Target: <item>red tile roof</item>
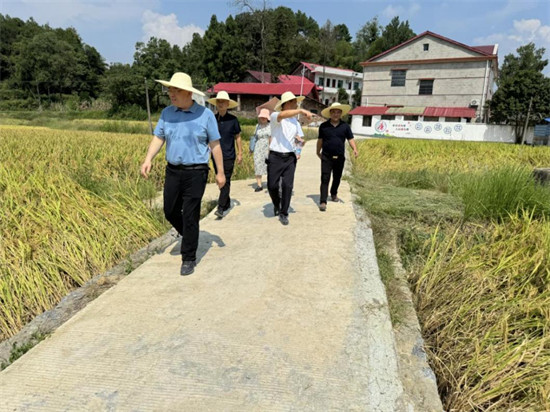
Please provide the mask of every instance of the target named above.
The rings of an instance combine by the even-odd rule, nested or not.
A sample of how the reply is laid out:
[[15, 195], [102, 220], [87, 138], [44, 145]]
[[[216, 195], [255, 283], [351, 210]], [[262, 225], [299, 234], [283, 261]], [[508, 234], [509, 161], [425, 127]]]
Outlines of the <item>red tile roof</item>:
[[272, 81], [272, 77], [271, 73], [258, 71], [248, 70], [246, 71], [249, 73], [256, 79], [260, 82], [267, 83], [271, 83]]
[[307, 96], [314, 90], [314, 84], [311, 82], [306, 83], [304, 80], [304, 84], [298, 83], [217, 83], [210, 91], [215, 93], [219, 91], [223, 90], [231, 94], [251, 94], [256, 95], [279, 96], [289, 90], [297, 96], [300, 95], [300, 91], [302, 90], [302, 95]]
[[354, 115], [380, 115], [385, 114], [388, 108], [387, 106], [358, 106], [350, 111], [349, 114]]
[[[463, 107], [426, 107], [421, 115], [433, 117], [450, 117], [471, 118], [475, 117], [476, 110], [471, 108]], [[358, 106], [348, 113], [352, 115], [381, 115], [385, 114], [389, 107], [385, 106]]]
[[483, 53], [490, 55], [494, 54], [495, 45], [485, 45], [483, 46], [473, 46], [472, 48]]
[[[278, 78], [280, 83], [296, 83], [301, 84], [302, 80], [302, 76], [292, 75], [280, 75]], [[308, 83], [312, 83], [310, 80], [303, 76], [303, 80], [304, 84]]]
[[476, 110], [472, 108], [462, 107], [426, 107], [423, 116], [444, 117], [453, 117], [474, 118], [475, 116]]

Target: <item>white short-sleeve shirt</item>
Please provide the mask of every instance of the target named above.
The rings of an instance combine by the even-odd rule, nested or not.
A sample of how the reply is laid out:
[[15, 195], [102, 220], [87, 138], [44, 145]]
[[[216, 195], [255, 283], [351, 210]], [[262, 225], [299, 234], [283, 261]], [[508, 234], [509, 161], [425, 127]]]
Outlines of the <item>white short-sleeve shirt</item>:
[[294, 117], [284, 119], [279, 122], [277, 119], [279, 112], [275, 112], [271, 114], [271, 134], [272, 140], [269, 148], [270, 150], [283, 153], [294, 152], [295, 148], [295, 137], [298, 136], [303, 137], [304, 135], [300, 124], [296, 118]]

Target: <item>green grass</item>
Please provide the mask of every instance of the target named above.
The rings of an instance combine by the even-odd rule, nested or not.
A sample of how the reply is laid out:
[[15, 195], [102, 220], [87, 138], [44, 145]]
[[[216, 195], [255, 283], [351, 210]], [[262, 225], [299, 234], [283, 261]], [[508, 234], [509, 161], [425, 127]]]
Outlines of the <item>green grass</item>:
[[392, 265], [392, 242], [397, 241], [401, 260], [407, 272], [431, 365], [436, 374], [445, 410], [500, 411], [535, 411], [550, 410], [550, 212], [550, 187], [535, 184], [531, 172], [534, 168], [550, 166], [550, 149], [494, 144], [383, 139], [359, 142], [360, 157], [354, 161], [352, 187], [372, 221], [381, 275], [387, 290], [393, 322], [399, 321], [400, 298]]
[[529, 210], [537, 217], [550, 214], [550, 190], [546, 187], [536, 183], [531, 171], [524, 167], [514, 166], [505, 166], [500, 168], [474, 173], [460, 175], [455, 177], [454, 190], [461, 198], [464, 205], [464, 218], [468, 220], [472, 218], [504, 220], [511, 214], [515, 214], [518, 210]]

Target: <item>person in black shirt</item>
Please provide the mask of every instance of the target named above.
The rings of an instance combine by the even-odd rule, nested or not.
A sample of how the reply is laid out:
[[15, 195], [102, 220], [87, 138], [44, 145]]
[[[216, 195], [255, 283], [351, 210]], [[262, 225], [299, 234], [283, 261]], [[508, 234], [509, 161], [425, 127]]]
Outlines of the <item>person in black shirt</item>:
[[353, 134], [349, 125], [341, 120], [341, 117], [347, 114], [352, 107], [348, 105], [335, 102], [329, 107], [325, 108], [321, 113], [322, 116], [329, 119], [320, 125], [318, 135], [317, 150], [317, 154], [321, 161], [321, 174], [320, 201], [319, 210], [326, 211], [327, 204], [328, 190], [331, 174], [333, 179], [330, 191], [332, 201], [339, 202], [337, 194], [344, 166], [345, 158], [345, 142], [347, 139], [353, 151], [356, 158], [358, 153]]
[[[230, 195], [231, 177], [233, 173], [235, 158], [240, 165], [242, 161], [242, 152], [241, 129], [237, 118], [228, 113], [228, 109], [234, 108], [238, 106], [237, 102], [230, 99], [228, 93], [224, 91], [219, 91], [216, 97], [208, 100], [209, 103], [216, 106], [217, 110], [216, 117], [221, 138], [220, 142], [223, 156], [223, 164], [226, 181], [225, 185], [221, 188], [218, 202], [218, 206], [215, 215], [220, 219], [224, 217], [224, 212], [230, 208]], [[214, 169], [216, 172], [216, 166], [214, 162]], [[235, 143], [236, 141], [237, 151], [235, 149]]]

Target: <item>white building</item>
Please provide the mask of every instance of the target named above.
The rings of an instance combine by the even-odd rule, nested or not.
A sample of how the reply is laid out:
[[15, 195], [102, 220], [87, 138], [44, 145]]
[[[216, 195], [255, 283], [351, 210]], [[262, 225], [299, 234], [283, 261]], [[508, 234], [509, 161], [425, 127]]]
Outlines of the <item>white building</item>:
[[305, 62], [301, 62], [300, 64], [290, 75], [303, 76], [313, 82], [317, 87], [320, 97], [321, 102], [327, 106], [337, 101], [338, 89], [343, 88], [347, 92], [350, 104], [352, 104], [352, 97], [356, 90], [362, 88], [362, 74], [349, 69], [344, 69], [325, 66]]
[[[420, 138], [467, 139], [467, 134], [481, 129], [464, 125], [470, 123], [483, 123], [487, 117], [485, 104], [492, 97], [498, 72], [498, 45], [478, 46], [471, 47], [431, 32], [427, 31], [378, 55], [361, 64], [364, 68], [361, 106], [352, 109], [352, 131], [359, 134]], [[491, 132], [483, 131], [479, 138], [492, 141], [495, 137], [491, 136]]]

